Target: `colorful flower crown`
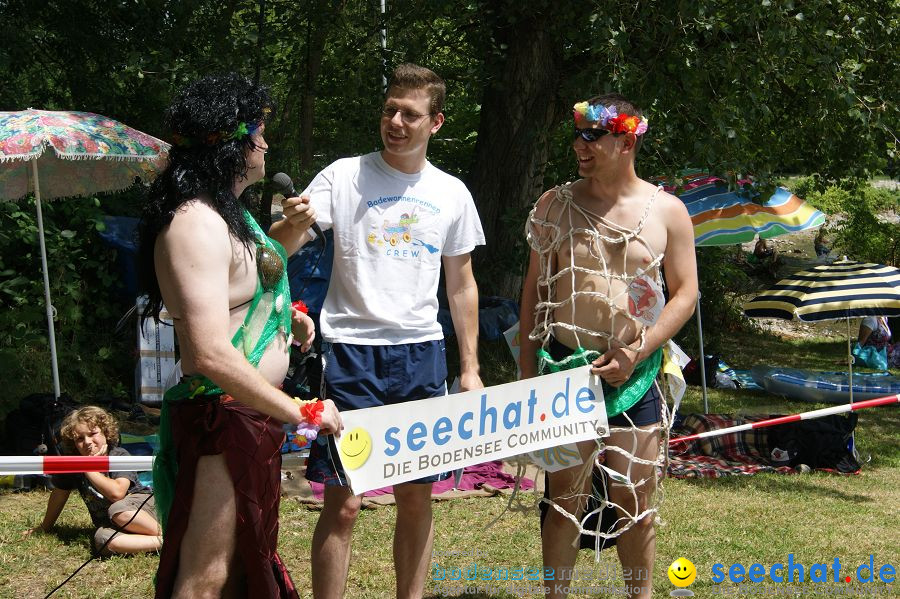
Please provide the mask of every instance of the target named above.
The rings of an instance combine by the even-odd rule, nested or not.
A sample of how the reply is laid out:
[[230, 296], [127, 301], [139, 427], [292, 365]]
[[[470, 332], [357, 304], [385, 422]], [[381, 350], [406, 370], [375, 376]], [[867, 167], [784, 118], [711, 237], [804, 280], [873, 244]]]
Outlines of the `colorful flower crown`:
[[631, 132], [638, 136], [644, 134], [648, 128], [648, 121], [646, 117], [624, 114], [618, 114], [615, 106], [607, 107], [601, 104], [590, 104], [587, 100], [574, 104], [573, 115], [577, 126], [581, 124], [598, 123], [604, 128], [615, 134]]
[[188, 137], [177, 132], [172, 132], [172, 140], [175, 145], [183, 147], [190, 147], [199, 143], [209, 146], [215, 145], [223, 141], [238, 140], [255, 133], [261, 125], [261, 122], [255, 123], [249, 125], [245, 122], [239, 122], [234, 131], [230, 132], [222, 131], [212, 132], [201, 138]]

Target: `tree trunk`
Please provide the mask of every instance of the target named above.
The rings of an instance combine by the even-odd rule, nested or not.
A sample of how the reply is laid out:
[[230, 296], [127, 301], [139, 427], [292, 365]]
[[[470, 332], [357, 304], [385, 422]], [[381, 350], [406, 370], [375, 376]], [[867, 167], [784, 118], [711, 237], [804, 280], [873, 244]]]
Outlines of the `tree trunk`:
[[316, 91], [318, 78], [321, 68], [328, 29], [326, 23], [314, 21], [311, 17], [308, 24], [306, 49], [307, 53], [305, 83], [302, 96], [299, 137], [300, 151], [300, 165], [302, 172], [306, 173], [312, 169], [313, 163], [313, 132]]
[[494, 39], [507, 46], [506, 52], [492, 54], [489, 58], [494, 64], [488, 66], [488, 72], [494, 74], [487, 83], [482, 104], [479, 130], [475, 153], [477, 159], [470, 172], [469, 181], [484, 228], [487, 246], [476, 251], [474, 262], [481, 293], [518, 298], [527, 255], [523, 231], [528, 210], [542, 191], [544, 170], [548, 154], [548, 134], [556, 118], [563, 42], [542, 27], [542, 19], [535, 17], [528, 20], [520, 20], [513, 26], [494, 27]]
[[299, 154], [301, 171], [306, 174], [311, 172], [314, 164], [313, 143], [314, 116], [319, 76], [323, 61], [325, 47], [331, 34], [346, 8], [346, 2], [342, 0], [325, 0], [313, 3], [313, 8], [308, 18], [306, 37], [306, 61], [305, 82], [302, 93], [299, 134]]

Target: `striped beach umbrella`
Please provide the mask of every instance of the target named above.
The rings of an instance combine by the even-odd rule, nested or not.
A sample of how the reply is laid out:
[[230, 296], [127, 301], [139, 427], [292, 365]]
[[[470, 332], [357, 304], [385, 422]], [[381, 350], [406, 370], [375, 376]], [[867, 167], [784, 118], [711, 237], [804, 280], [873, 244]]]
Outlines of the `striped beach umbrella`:
[[867, 316], [900, 316], [900, 270], [891, 266], [843, 260], [827, 265], [819, 265], [809, 270], [800, 271], [789, 277], [780, 281], [744, 305], [743, 310], [748, 316], [788, 319], [797, 318], [804, 321], [814, 321]]
[[800, 271], [778, 283], [743, 305], [744, 314], [753, 317], [791, 319], [795, 317], [803, 321], [846, 319], [850, 401], [853, 402], [853, 361], [851, 344], [852, 334], [850, 323], [852, 317], [900, 315], [900, 270], [894, 267], [870, 263], [861, 263], [845, 259], [826, 265], [820, 265], [808, 270]]
[[731, 192], [697, 202], [699, 210], [692, 218], [696, 246], [706, 246], [730, 245], [752, 241], [757, 234], [762, 240], [821, 226], [825, 221], [825, 215], [786, 189], [779, 187], [767, 201], [761, 205], [746, 201], [735, 201], [735, 194]]
[[749, 242], [756, 238], [768, 239], [821, 226], [825, 221], [825, 215], [786, 189], [780, 187], [763, 203], [756, 203], [759, 195], [751, 186], [732, 191], [725, 180], [700, 170], [691, 170], [679, 174], [679, 185], [666, 179], [658, 179], [664, 186], [665, 190], [679, 197], [688, 210], [694, 229], [695, 245], [699, 247], [733, 245]]
[[[680, 172], [676, 179], [657, 177], [652, 180], [662, 185], [666, 191], [675, 195], [685, 204], [692, 221], [696, 246], [700, 247], [734, 245], [752, 241], [756, 236], [765, 239], [818, 227], [824, 224], [826, 216], [786, 189], [779, 187], [765, 203], [755, 203], [760, 194], [746, 181], [737, 181], [742, 186], [736, 190], [730, 189], [726, 180], [701, 169], [689, 169]], [[700, 300], [698, 295], [696, 314], [701, 357], [704, 355]], [[708, 413], [705, 364], [702, 358], [700, 364], [704, 409]]]

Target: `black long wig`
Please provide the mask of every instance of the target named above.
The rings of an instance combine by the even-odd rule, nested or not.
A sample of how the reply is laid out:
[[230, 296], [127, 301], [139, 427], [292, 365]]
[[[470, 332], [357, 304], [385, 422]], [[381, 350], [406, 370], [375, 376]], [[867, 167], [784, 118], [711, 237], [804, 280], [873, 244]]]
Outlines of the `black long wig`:
[[[172, 220], [177, 209], [186, 202], [198, 198], [210, 204], [223, 218], [231, 235], [249, 247], [254, 242], [253, 235], [243, 216], [244, 204], [233, 194], [233, 184], [248, 174], [247, 155], [255, 146], [246, 128], [252, 129], [272, 116], [273, 103], [267, 88], [235, 73], [204, 77], [190, 84], [178, 94], [165, 114], [165, 123], [172, 136], [173, 143], [166, 168], [150, 185], [138, 231], [138, 274], [140, 290], [150, 298], [140, 317], [143, 321], [152, 317], [158, 321], [162, 305], [162, 298], [154, 263], [154, 247], [158, 235]], [[249, 187], [241, 196], [246, 202], [253, 196]]]

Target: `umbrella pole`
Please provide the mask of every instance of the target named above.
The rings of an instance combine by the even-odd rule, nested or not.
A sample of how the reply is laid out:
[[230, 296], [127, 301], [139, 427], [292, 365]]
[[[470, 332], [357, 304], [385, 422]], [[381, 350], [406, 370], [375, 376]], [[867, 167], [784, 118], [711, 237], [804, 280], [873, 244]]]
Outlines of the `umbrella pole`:
[[850, 318], [848, 314], [846, 318], [848, 331], [847, 338], [848, 357], [849, 375], [849, 385], [850, 403], [853, 404], [853, 367], [854, 359], [852, 355], [851, 342], [851, 337]]
[[51, 354], [51, 364], [55, 398], [60, 398], [60, 386], [57, 362], [53, 307], [51, 303], [50, 289], [43, 223], [40, 191], [38, 177], [37, 159], [33, 159], [32, 163], [33, 181], [39, 233], [39, 243], [41, 256], [45, 299], [45, 303], [49, 334], [49, 343]]
[[709, 413], [707, 392], [707, 388], [705, 366], [705, 358], [702, 325], [700, 299], [700, 294], [698, 290], [696, 310], [700, 356], [700, 366], [702, 389], [702, 394], [704, 409], [704, 413]]

